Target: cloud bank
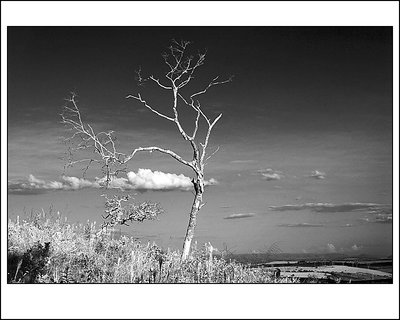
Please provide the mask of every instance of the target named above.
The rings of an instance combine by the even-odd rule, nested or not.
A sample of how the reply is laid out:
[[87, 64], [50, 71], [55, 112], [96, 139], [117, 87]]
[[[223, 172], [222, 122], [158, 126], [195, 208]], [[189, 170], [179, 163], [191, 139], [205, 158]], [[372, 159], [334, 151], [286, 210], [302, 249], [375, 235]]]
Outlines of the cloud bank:
[[[320, 203], [305, 203], [307, 204], [294, 205], [270, 206], [269, 209], [273, 211], [288, 211], [309, 210], [313, 212], [321, 213], [358, 212], [372, 215], [372, 217], [364, 218], [360, 220], [370, 223], [392, 223], [393, 210], [391, 204], [360, 203], [346, 203], [342, 204]], [[346, 227], [350, 227], [353, 225], [347, 224]], [[294, 226], [300, 226], [298, 225], [291, 225]]]
[[230, 163], [235, 164], [239, 164], [254, 163], [258, 161], [255, 160], [234, 160], [230, 161]]
[[281, 211], [304, 210], [310, 210], [316, 212], [325, 213], [348, 212], [352, 212], [356, 211], [372, 213], [376, 214], [381, 213], [391, 213], [391, 205], [386, 204], [364, 203], [345, 203], [341, 204], [321, 203], [305, 203], [307, 204], [294, 205], [270, 206], [269, 209], [273, 211]]
[[100, 184], [97, 182], [91, 182], [86, 179], [66, 176], [61, 177], [62, 181], [47, 181], [40, 179], [36, 178], [34, 175], [30, 174], [27, 181], [8, 182], [8, 193], [13, 194], [21, 194], [28, 195], [41, 194], [51, 190], [76, 190], [89, 187], [100, 188]]
[[322, 227], [325, 225], [321, 224], [304, 223], [298, 223], [296, 224], [280, 224], [277, 226], [282, 227], [296, 227], [294, 228], [301, 227], [299, 228], [304, 227]]
[[[113, 177], [109, 184], [109, 188], [117, 188], [123, 190], [139, 190], [143, 191], [150, 190], [180, 190], [187, 191], [192, 189], [193, 185], [190, 178], [180, 174], [180, 175], [158, 171], [153, 171], [149, 169], [139, 169], [137, 173], [132, 171], [127, 173], [127, 177]], [[47, 181], [37, 178], [31, 174], [26, 181], [8, 182], [8, 193], [13, 194], [39, 194], [53, 190], [78, 190], [86, 188], [101, 188], [104, 184], [107, 178], [97, 178], [93, 181], [82, 178], [67, 176], [61, 176], [62, 181]], [[212, 178], [205, 181], [205, 185], [208, 186], [219, 184], [216, 179]]]
[[362, 221], [370, 223], [392, 223], [393, 219], [391, 214], [376, 214], [374, 217], [370, 218], [365, 218], [361, 219]]
[[359, 251], [363, 249], [363, 246], [355, 244], [354, 244], [350, 247], [345, 247], [337, 248], [334, 244], [330, 243], [328, 243], [322, 250], [323, 252], [334, 253], [348, 253], [355, 252]]

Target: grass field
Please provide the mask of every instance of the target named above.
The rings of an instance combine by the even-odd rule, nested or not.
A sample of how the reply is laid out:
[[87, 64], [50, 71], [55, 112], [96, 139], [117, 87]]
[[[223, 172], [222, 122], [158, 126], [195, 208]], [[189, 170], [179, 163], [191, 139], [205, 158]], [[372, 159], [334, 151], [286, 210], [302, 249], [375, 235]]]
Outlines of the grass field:
[[8, 220], [8, 283], [15, 283], [297, 283], [296, 279], [275, 277], [273, 271], [262, 268], [252, 268], [247, 264], [232, 261], [222, 256], [215, 256], [208, 245], [199, 246], [195, 245], [188, 260], [181, 263], [179, 251], [165, 250], [159, 247], [154, 243], [142, 243], [136, 239], [125, 236], [115, 239], [111, 232], [107, 232], [96, 227], [95, 223], [79, 224], [71, 224], [57, 214], [50, 216], [44, 212], [36, 214], [26, 220]]

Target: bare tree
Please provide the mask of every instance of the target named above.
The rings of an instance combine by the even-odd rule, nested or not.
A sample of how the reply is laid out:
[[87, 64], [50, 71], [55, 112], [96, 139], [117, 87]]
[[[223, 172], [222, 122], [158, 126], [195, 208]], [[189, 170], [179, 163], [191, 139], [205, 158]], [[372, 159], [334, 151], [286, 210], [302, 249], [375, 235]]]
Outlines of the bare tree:
[[[81, 114], [74, 94], [68, 100], [69, 104], [65, 107], [65, 111], [62, 115], [62, 122], [72, 128], [73, 134], [67, 141], [78, 140], [77, 144], [69, 150], [71, 155], [80, 150], [85, 149], [93, 150], [96, 156], [75, 160], [71, 156], [67, 164], [69, 166], [79, 163], [86, 163], [85, 172], [93, 162], [101, 163], [106, 178], [104, 183], [107, 187], [119, 172], [124, 171], [120, 168], [129, 161], [139, 152], [147, 151], [151, 152], [156, 151], [168, 155], [177, 161], [191, 169], [194, 173], [192, 180], [194, 191], [194, 199], [189, 216], [189, 221], [183, 245], [182, 260], [186, 260], [189, 254], [192, 240], [194, 235], [198, 211], [204, 206], [203, 197], [205, 186], [205, 167], [207, 162], [219, 149], [209, 153], [207, 148], [212, 130], [223, 114], [212, 119], [206, 115], [200, 104], [199, 97], [207, 92], [212, 87], [230, 82], [232, 78], [220, 81], [218, 76], [213, 79], [201, 90], [188, 95], [182, 94], [182, 89], [187, 86], [193, 80], [195, 71], [205, 63], [206, 53], [200, 53], [196, 56], [189, 55], [186, 50], [191, 42], [185, 41], [178, 42], [172, 39], [172, 43], [168, 48], [168, 52], [161, 55], [169, 70], [163, 75], [167, 78], [162, 81], [152, 75], [144, 78], [141, 73], [141, 69], [136, 71], [138, 84], [141, 85], [147, 82], [152, 83], [164, 90], [172, 92], [172, 107], [169, 114], [149, 104], [147, 100], [142, 97], [140, 93], [127, 95], [127, 98], [137, 100], [149, 110], [158, 116], [173, 123], [184, 140], [187, 141], [193, 152], [192, 159], [187, 160], [170, 149], [163, 148], [156, 146], [139, 147], [134, 149], [129, 153], [122, 153], [117, 151], [113, 131], [96, 133], [92, 127], [82, 121]], [[181, 126], [178, 105], [194, 110], [193, 127], [189, 133]], [[198, 130], [201, 122], [205, 122], [206, 132], [202, 140], [198, 136]]]

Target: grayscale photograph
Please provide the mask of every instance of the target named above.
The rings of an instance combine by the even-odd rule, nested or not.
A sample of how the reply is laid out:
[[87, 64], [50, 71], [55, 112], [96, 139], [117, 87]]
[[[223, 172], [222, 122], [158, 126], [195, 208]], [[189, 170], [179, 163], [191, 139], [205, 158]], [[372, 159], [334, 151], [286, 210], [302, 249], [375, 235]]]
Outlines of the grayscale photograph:
[[331, 288], [343, 285], [349, 288], [359, 284], [374, 286], [393, 284], [393, 191], [393, 26], [317, 26], [185, 25], [135, 25], [133, 20], [131, 26], [105, 25], [47, 26], [13, 25], [7, 27], [7, 158], [7, 213], [7, 253], [7, 284], [23, 290], [32, 284], [51, 285], [63, 288], [81, 284], [108, 284], [139, 290], [159, 284], [184, 285], [238, 284], [267, 285], [267, 290], [320, 285]]
[[[391, 282], [392, 223], [392, 29], [383, 27], [279, 27], [123, 27], [15, 27], [9, 28], [8, 103], [8, 216], [9, 282], [37, 283], [127, 283], [198, 283]], [[144, 50], [135, 50], [138, 42]]]

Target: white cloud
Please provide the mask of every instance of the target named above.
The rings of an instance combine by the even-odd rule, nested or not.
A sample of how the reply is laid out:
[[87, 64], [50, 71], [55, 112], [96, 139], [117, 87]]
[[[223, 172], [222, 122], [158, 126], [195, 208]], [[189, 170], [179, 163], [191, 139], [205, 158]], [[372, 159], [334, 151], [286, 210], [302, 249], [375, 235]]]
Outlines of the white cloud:
[[30, 174], [28, 179], [28, 183], [20, 183], [20, 188], [25, 189], [33, 189], [56, 190], [76, 190], [84, 188], [91, 187], [99, 188], [101, 186], [96, 182], [92, 182], [88, 180], [81, 178], [66, 176], [62, 177], [63, 182], [57, 181], [47, 181], [40, 179], [36, 178], [34, 175]]
[[333, 253], [337, 252], [336, 251], [336, 248], [333, 244], [329, 243], [328, 242], [327, 247], [328, 252]]
[[325, 179], [326, 175], [325, 173], [317, 170], [316, 170], [312, 172], [308, 177], [316, 179]]
[[268, 181], [275, 180], [280, 180], [281, 178], [281, 176], [279, 174], [275, 173], [271, 174], [265, 173], [262, 174], [263, 178], [264, 178]]
[[235, 164], [243, 164], [250, 163], [254, 163], [257, 161], [253, 160], [232, 160], [234, 161], [230, 161], [230, 163]]
[[127, 176], [130, 184], [132, 185], [134, 189], [151, 190], [159, 190], [184, 189], [189, 189], [193, 187], [193, 185], [190, 178], [185, 176], [181, 173], [180, 175], [168, 173], [164, 173], [160, 171], [154, 171], [154, 172], [149, 169], [139, 169], [137, 173], [133, 172], [128, 172]]
[[273, 170], [274, 169], [269, 168], [267, 169], [261, 169], [256, 172], [262, 173], [261, 174], [261, 175], [265, 180], [270, 181], [276, 180], [280, 180], [282, 176], [282, 172]]
[[[127, 175], [130, 185], [133, 186], [133, 189], [152, 190], [172, 190], [174, 189], [189, 190], [193, 188], [193, 185], [190, 178], [181, 174], [177, 175], [177, 174], [166, 173], [159, 171], [153, 171], [149, 169], [139, 169], [137, 173], [130, 171]], [[209, 180], [205, 180], [205, 185], [214, 185], [219, 184], [217, 180], [213, 178]]]
[[[124, 189], [122, 190], [129, 189], [134, 189], [132, 185], [130, 185], [128, 179], [121, 177], [111, 177], [109, 183], [108, 187], [111, 188]], [[105, 186], [104, 185], [106, 181], [106, 177], [102, 177], [104, 178], [96, 178], [96, 181], [97, 185], [101, 186]]]
[[355, 244], [350, 248], [354, 251], [359, 251], [362, 247], [363, 246], [358, 246]]
[[329, 243], [319, 248], [319, 252], [324, 253], [338, 253], [353, 254], [356, 252], [360, 253], [363, 249], [363, 246], [358, 244], [354, 244], [351, 246], [338, 247], [331, 243]]
[[232, 214], [224, 218], [225, 219], [234, 219], [247, 218], [252, 217], [256, 214], [254, 213], [239, 213], [237, 214]]
[[205, 181], [205, 185], [210, 185], [210, 186], [212, 185], [216, 185], [220, 183], [215, 179], [213, 178], [210, 179]]
[[63, 184], [61, 182], [55, 181], [49, 181], [47, 182], [43, 180], [37, 178], [31, 174], [30, 174], [28, 179], [29, 185], [31, 188], [36, 189], [61, 189], [63, 188]]
[[81, 178], [74, 177], [68, 176], [63, 176], [62, 178], [64, 181], [63, 189], [67, 189], [71, 188], [71, 189], [75, 190], [91, 187], [98, 188], [101, 186], [96, 182], [92, 182], [88, 180]]

